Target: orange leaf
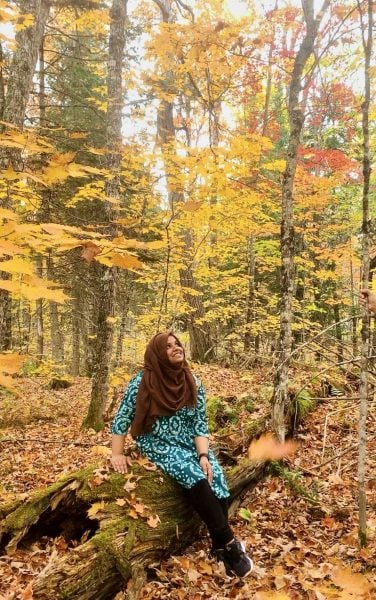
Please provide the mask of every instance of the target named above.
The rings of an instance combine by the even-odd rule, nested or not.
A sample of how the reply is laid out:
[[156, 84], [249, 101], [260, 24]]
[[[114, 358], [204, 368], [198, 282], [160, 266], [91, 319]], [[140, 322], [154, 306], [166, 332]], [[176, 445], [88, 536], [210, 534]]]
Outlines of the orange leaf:
[[344, 566], [336, 568], [331, 576], [332, 581], [335, 585], [352, 594], [359, 600], [365, 595], [371, 592], [372, 586], [368, 579], [362, 574], [353, 572], [350, 567]]
[[159, 522], [160, 524], [160, 519], [158, 515], [152, 515], [148, 518], [147, 523], [151, 528], [156, 528], [158, 524]]
[[83, 250], [81, 254], [81, 257], [85, 260], [90, 263], [94, 258], [95, 256], [101, 252], [101, 248], [94, 243], [90, 241], [89, 241], [84, 244], [83, 245]]
[[292, 454], [296, 451], [298, 446], [297, 442], [290, 440], [283, 442], [278, 441], [276, 437], [270, 432], [261, 436], [259, 439], [252, 441], [248, 449], [248, 456], [252, 461], [273, 460], [278, 460]]
[[126, 504], [126, 502], [123, 498], [119, 498], [116, 500], [116, 504], [122, 507]]

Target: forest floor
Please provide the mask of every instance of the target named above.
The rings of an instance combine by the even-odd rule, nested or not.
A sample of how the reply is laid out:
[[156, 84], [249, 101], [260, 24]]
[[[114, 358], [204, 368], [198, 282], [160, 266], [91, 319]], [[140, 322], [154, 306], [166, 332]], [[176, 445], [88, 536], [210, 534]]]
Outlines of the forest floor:
[[[155, 569], [155, 578], [143, 586], [139, 599], [200, 600], [204, 599], [267, 600], [364, 600], [376, 597], [376, 405], [371, 403], [368, 420], [369, 437], [367, 473], [368, 527], [368, 546], [362, 550], [358, 548], [357, 469], [357, 445], [358, 401], [339, 398], [329, 398], [322, 401], [297, 432], [299, 448], [295, 456], [284, 463], [285, 476], [268, 476], [243, 498], [242, 509], [232, 516], [231, 522], [237, 536], [244, 540], [256, 566], [254, 573], [245, 580], [231, 579], [225, 576], [223, 569], [207, 556], [208, 540], [204, 535], [182, 555], [168, 557]], [[47, 486], [63, 474], [74, 471], [98, 458], [104, 460], [110, 441], [109, 429], [99, 433], [79, 429], [88, 405], [90, 381], [78, 377], [72, 386], [64, 390], [50, 391], [42, 378], [17, 379], [20, 397], [0, 396], [0, 505], [14, 497], [27, 498], [35, 489]], [[53, 538], [44, 537], [27, 548], [20, 548], [13, 556], [0, 556], [0, 600], [32, 600], [32, 582], [52, 557], [69, 552], [72, 546], [62, 537]], [[255, 397], [265, 373], [243, 373], [212, 366], [198, 369], [205, 383], [208, 395], [237, 396], [248, 393], [251, 386]], [[117, 594], [116, 600], [127, 599], [126, 585], [124, 591]]]

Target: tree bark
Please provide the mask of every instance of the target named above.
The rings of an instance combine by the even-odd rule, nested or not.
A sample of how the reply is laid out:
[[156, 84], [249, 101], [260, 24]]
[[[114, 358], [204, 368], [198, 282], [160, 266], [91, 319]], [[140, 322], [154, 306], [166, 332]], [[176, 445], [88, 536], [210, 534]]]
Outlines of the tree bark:
[[[43, 308], [43, 299], [36, 299], [36, 308], [35, 312], [36, 326], [37, 353], [37, 358], [38, 362], [42, 362], [44, 355], [44, 331]], [[38, 255], [36, 258], [36, 272], [39, 278], [43, 279], [43, 261], [42, 257]]]
[[[120, 186], [123, 94], [122, 89], [122, 77], [123, 61], [126, 38], [125, 34], [127, 11], [127, 0], [113, 0], [110, 15], [111, 20], [110, 29], [108, 59], [108, 77], [107, 84], [108, 100], [107, 123], [107, 167], [111, 177], [106, 180], [105, 189], [105, 206], [107, 217], [106, 225], [108, 234], [113, 237], [117, 234], [114, 223], [117, 215], [117, 210], [120, 200]], [[95, 352], [95, 360], [90, 404], [88, 413], [83, 423], [83, 427], [99, 430], [104, 428], [104, 416], [109, 390], [108, 380], [113, 336], [113, 323], [110, 319], [114, 314], [117, 274], [116, 267], [110, 268], [100, 265], [97, 326]]]
[[[367, 0], [367, 24], [363, 23], [362, 9], [358, 0], [358, 6], [362, 30], [364, 57], [365, 93], [362, 105], [363, 163], [362, 232], [362, 287], [367, 288], [369, 279], [370, 265], [371, 223], [370, 219], [369, 198], [371, 175], [370, 135], [369, 126], [369, 116], [371, 97], [371, 87], [370, 72], [373, 42], [373, 0]], [[363, 310], [361, 339], [362, 337], [360, 369], [361, 367], [359, 392], [360, 398], [359, 425], [358, 435], [359, 443], [358, 466], [357, 472], [358, 480], [359, 526], [358, 533], [360, 546], [364, 547], [367, 542], [367, 520], [366, 511], [367, 507], [366, 484], [367, 429], [368, 399], [368, 370], [370, 351], [370, 322], [368, 310]]]
[[[144, 568], [169, 554], [180, 551], [189, 545], [197, 536], [200, 522], [187, 503], [183, 491], [174, 481], [157, 471], [152, 471], [133, 461], [132, 473], [137, 480], [135, 491], [127, 492], [124, 488], [125, 476], [89, 468], [73, 474], [33, 496], [26, 504], [22, 502], [12, 510], [1, 513], [0, 530], [3, 545], [10, 555], [20, 542], [29, 543], [43, 535], [65, 535], [67, 540], [79, 539], [89, 530], [90, 538], [59, 558], [52, 559], [33, 583], [33, 600], [64, 600], [107, 600], [119, 591], [137, 568]], [[230, 512], [237, 508], [240, 503], [242, 494], [259, 480], [263, 473], [263, 464], [256, 465], [246, 462], [230, 470], [228, 477], [231, 492]], [[86, 513], [94, 503], [100, 503], [98, 512], [89, 519]], [[147, 522], [149, 516], [157, 520], [152, 528]], [[144, 514], [134, 511], [136, 503], [138, 511], [144, 506]], [[97, 485], [100, 472], [104, 480]]]
[[293, 319], [292, 308], [294, 288], [294, 237], [293, 214], [293, 188], [297, 163], [298, 149], [305, 116], [300, 103], [300, 94], [303, 88], [303, 72], [309, 58], [314, 50], [314, 44], [323, 15], [330, 4], [330, 0], [325, 0], [316, 18], [314, 16], [314, 0], [302, 0], [302, 4], [306, 26], [306, 33], [295, 58], [289, 90], [288, 111], [290, 130], [286, 159], [286, 165], [282, 185], [281, 245], [281, 276], [282, 280], [281, 287], [282, 293], [280, 323], [279, 348], [279, 360], [276, 372], [272, 402], [272, 417], [273, 429], [282, 441], [285, 436], [285, 417], [289, 402], [288, 393], [288, 374], [292, 344], [292, 325]]

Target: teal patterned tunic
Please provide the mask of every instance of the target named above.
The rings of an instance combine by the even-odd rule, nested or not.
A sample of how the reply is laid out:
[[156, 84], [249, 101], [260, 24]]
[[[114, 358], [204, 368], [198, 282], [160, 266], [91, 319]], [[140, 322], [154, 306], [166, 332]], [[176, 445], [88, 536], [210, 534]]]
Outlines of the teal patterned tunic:
[[[158, 416], [150, 432], [136, 437], [136, 443], [141, 453], [146, 456], [165, 473], [174, 479], [184, 488], [192, 488], [199, 480], [206, 479], [198, 461], [194, 438], [198, 436], [208, 437], [208, 428], [206, 416], [206, 403], [204, 386], [200, 384], [198, 390], [197, 406], [193, 407], [184, 407], [171, 416]], [[141, 370], [129, 383], [112, 425], [111, 433], [121, 435], [125, 435], [129, 429], [135, 413], [137, 393], [143, 374]], [[213, 469], [213, 476], [212, 489], [217, 498], [225, 498], [229, 496], [228, 488], [223, 471], [212, 451], [209, 449], [209, 459]]]

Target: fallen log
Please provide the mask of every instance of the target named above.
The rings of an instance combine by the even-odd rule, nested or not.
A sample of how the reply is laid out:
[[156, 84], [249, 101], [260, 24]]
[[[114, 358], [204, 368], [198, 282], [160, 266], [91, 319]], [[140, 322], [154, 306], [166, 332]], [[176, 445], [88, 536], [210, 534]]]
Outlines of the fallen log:
[[[187, 503], [182, 488], [143, 458], [133, 460], [132, 472], [126, 475], [115, 473], [107, 467], [92, 466], [65, 477], [43, 490], [35, 493], [25, 502], [9, 508], [0, 508], [0, 546], [10, 554], [21, 544], [27, 545], [44, 535], [55, 537], [63, 535], [68, 542], [75, 541], [76, 546], [60, 557], [53, 557], [33, 583], [33, 600], [110, 600], [131, 577], [154, 563], [158, 563], [164, 556], [181, 551], [194, 541], [200, 528], [200, 522]], [[244, 461], [227, 472], [231, 492], [230, 513], [240, 504], [242, 495], [259, 481], [265, 466]]]

